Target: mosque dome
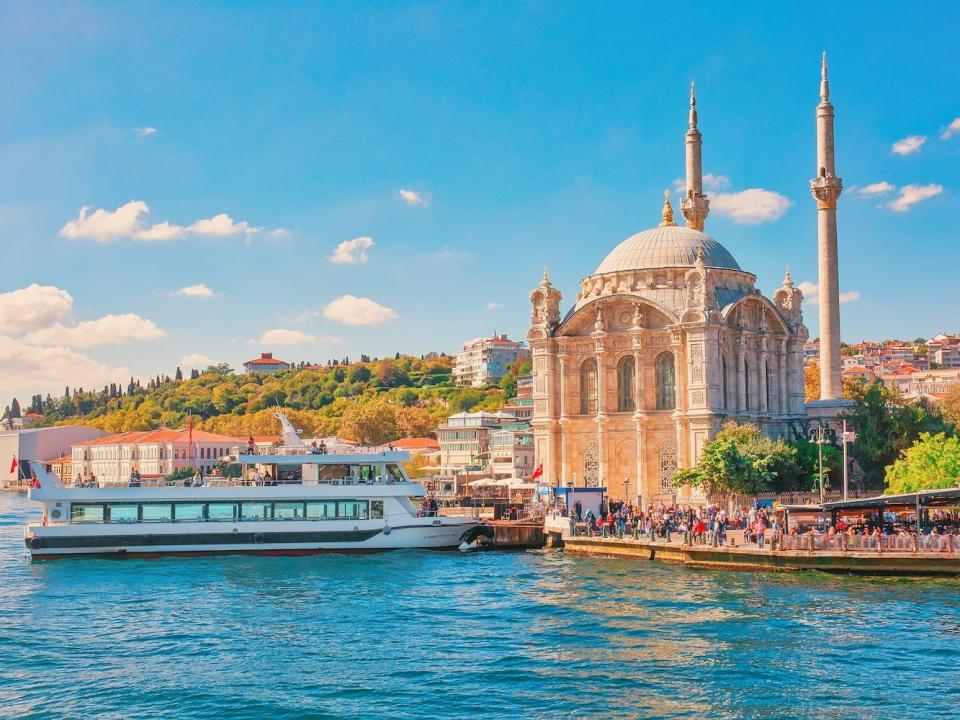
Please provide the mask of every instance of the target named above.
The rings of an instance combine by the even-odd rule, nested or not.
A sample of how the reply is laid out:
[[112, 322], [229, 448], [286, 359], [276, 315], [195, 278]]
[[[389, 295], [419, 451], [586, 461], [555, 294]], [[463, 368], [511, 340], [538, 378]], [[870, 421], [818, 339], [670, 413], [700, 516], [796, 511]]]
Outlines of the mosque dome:
[[660, 268], [692, 266], [696, 260], [698, 249], [702, 247], [705, 265], [711, 267], [740, 270], [740, 266], [728, 250], [717, 241], [696, 229], [669, 224], [642, 231], [626, 239], [613, 249], [599, 265], [595, 274], [601, 274], [624, 271]]

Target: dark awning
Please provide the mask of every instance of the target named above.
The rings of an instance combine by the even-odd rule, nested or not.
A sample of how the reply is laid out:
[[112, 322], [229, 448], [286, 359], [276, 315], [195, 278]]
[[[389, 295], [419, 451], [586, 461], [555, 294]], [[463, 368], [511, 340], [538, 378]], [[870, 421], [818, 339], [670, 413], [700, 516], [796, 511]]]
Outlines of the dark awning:
[[891, 506], [907, 505], [912, 506], [919, 504], [925, 507], [960, 504], [960, 488], [951, 488], [947, 489], [930, 490], [913, 493], [894, 495], [886, 495], [843, 501], [829, 502], [824, 504], [824, 509], [831, 510], [879, 509]]

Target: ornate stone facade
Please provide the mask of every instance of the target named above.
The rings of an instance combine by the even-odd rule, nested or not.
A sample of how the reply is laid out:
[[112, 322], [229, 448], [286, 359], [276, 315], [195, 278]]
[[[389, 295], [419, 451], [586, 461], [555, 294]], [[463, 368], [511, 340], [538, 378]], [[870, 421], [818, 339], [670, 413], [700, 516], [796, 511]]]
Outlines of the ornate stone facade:
[[[528, 336], [533, 366], [535, 463], [543, 463], [544, 479], [558, 484], [604, 485], [612, 496], [652, 501], [678, 494], [671, 485], [674, 471], [696, 463], [705, 443], [715, 435], [726, 420], [755, 423], [772, 436], [786, 436], [804, 424], [803, 345], [809, 335], [802, 319], [802, 294], [788, 274], [770, 301], [755, 286], [756, 276], [743, 270], [723, 246], [697, 228], [676, 226], [668, 196], [661, 226], [633, 235], [614, 249], [591, 275], [582, 280], [572, 309], [561, 319], [561, 295], [546, 276], [531, 293], [532, 313]], [[700, 200], [700, 177], [691, 182], [687, 200]], [[704, 202], [688, 203], [685, 209], [708, 210], [705, 197]], [[699, 161], [687, 165], [699, 173]], [[691, 223], [699, 225], [699, 211]]]

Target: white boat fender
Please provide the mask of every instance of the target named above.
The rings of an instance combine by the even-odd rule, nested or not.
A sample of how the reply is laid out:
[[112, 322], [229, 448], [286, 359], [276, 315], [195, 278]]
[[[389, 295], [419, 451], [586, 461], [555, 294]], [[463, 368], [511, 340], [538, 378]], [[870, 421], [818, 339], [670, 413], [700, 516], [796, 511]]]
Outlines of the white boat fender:
[[390, 524], [385, 524], [382, 531], [384, 535], [388, 535], [392, 532], [392, 528], [388, 525]]

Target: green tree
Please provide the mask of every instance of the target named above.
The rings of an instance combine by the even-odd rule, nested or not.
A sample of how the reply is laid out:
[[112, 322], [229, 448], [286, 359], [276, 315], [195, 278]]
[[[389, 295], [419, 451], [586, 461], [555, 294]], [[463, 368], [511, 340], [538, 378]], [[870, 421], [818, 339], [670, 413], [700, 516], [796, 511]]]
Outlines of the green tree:
[[933, 434], [940, 432], [953, 435], [954, 430], [935, 409], [924, 402], [908, 402], [894, 389], [889, 388], [879, 381], [869, 384], [858, 381], [849, 386], [851, 397], [856, 404], [846, 415], [849, 424], [856, 433], [856, 439], [852, 446], [853, 455], [862, 470], [866, 487], [879, 488], [883, 485], [887, 466], [891, 464], [925, 432]]
[[928, 433], [921, 433], [917, 441], [903, 452], [898, 460], [886, 468], [885, 485], [885, 493], [890, 494], [908, 493], [931, 489], [950, 488], [960, 486], [960, 441], [957, 437], [939, 433], [932, 435]]
[[678, 472], [674, 477], [675, 483], [692, 485], [703, 488], [708, 496], [736, 494], [750, 495], [772, 490], [777, 477], [787, 474], [798, 475], [801, 471], [797, 466], [797, 451], [782, 440], [772, 440], [751, 424], [738, 425], [728, 421], [716, 437], [705, 445], [699, 463], [695, 468]]
[[362, 445], [377, 445], [394, 440], [400, 437], [396, 414], [396, 408], [383, 397], [368, 401], [355, 400], [349, 404], [343, 414], [340, 428], [342, 433], [345, 437]]
[[21, 408], [17, 398], [13, 398], [9, 411], [9, 418], [21, 418]]
[[183, 380], [183, 374], [181, 368], [178, 366], [176, 369], [175, 376], [175, 380], [179, 382]]

